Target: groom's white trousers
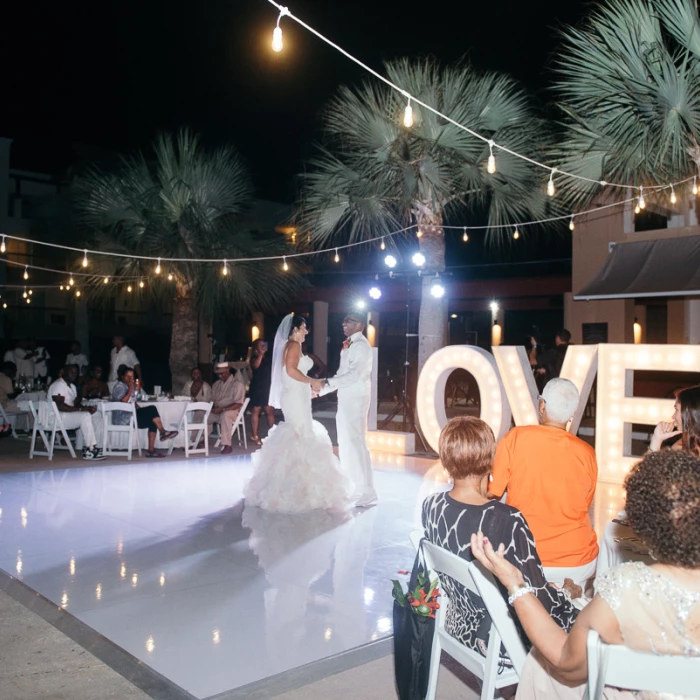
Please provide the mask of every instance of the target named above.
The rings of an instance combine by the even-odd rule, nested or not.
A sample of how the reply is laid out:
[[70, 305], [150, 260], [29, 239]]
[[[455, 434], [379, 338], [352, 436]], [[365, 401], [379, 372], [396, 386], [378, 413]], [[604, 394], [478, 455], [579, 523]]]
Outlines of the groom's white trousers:
[[353, 499], [361, 503], [377, 498], [373, 483], [371, 460], [366, 441], [368, 414], [372, 395], [368, 393], [356, 393], [352, 390], [338, 390], [338, 409], [336, 419], [337, 435], [341, 467], [354, 482]]

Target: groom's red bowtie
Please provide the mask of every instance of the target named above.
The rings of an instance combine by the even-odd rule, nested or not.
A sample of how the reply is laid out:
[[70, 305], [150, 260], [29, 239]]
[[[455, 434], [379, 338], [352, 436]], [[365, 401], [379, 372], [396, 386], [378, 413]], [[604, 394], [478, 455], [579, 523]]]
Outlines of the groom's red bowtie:
[[348, 338], [343, 342], [342, 347], [343, 350], [347, 350], [350, 346], [352, 343], [352, 342], [351, 338]]

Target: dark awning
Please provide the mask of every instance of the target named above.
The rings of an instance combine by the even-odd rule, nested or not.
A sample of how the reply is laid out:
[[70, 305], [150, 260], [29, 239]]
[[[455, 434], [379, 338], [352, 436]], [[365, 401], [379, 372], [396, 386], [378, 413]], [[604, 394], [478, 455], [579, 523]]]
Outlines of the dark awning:
[[700, 236], [681, 237], [615, 244], [608, 258], [595, 277], [574, 296], [574, 300], [615, 299], [640, 297], [700, 295]]

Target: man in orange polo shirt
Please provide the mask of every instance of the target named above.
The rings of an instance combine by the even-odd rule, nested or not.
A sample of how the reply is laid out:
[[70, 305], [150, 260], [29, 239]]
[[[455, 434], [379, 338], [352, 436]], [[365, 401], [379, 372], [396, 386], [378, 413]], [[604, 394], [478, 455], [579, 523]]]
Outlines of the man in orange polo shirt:
[[[597, 539], [588, 512], [595, 493], [598, 472], [595, 451], [588, 444], [566, 430], [567, 424], [574, 414], [580, 397], [575, 385], [567, 379], [557, 378], [547, 383], [538, 402], [540, 425], [514, 427], [498, 444], [489, 492], [499, 499], [507, 489], [506, 503], [521, 511], [534, 535], [537, 551], [545, 569], [568, 569], [566, 575], [580, 586], [594, 576], [598, 549]], [[563, 572], [553, 570], [547, 579], [554, 583], [563, 583]]]

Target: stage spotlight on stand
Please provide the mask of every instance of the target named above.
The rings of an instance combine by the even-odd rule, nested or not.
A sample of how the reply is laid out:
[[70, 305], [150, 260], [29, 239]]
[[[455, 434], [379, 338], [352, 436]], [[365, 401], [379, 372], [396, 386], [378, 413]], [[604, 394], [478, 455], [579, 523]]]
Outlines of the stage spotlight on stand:
[[412, 257], [412, 261], [414, 265], [418, 267], [422, 267], [426, 263], [426, 259], [424, 255], [420, 252], [416, 252]]
[[382, 294], [381, 290], [378, 286], [373, 286], [369, 291], [369, 295], [372, 299], [377, 300], [381, 298]]
[[384, 261], [385, 265], [391, 269], [395, 268], [397, 264], [397, 260], [395, 256], [394, 256], [390, 254], [385, 257]]
[[492, 314], [496, 314], [499, 310], [499, 306], [498, 302], [494, 301], [493, 300], [490, 304], [490, 309], [492, 313]]

